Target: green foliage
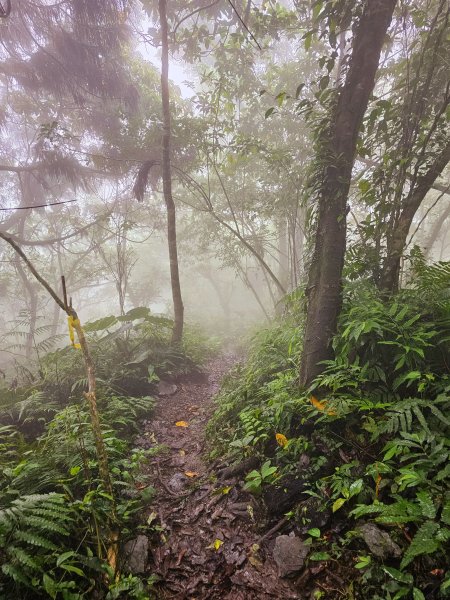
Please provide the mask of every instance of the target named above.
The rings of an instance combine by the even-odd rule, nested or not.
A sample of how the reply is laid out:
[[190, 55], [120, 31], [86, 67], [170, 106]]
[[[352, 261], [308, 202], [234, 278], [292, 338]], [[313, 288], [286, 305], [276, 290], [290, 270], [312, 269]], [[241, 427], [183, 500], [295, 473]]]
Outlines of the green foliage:
[[[337, 559], [348, 546], [361, 555], [356, 567], [361, 577], [359, 585], [363, 595], [377, 595], [381, 589], [387, 598], [421, 597], [421, 590], [432, 568], [446, 568], [450, 537], [450, 453], [449, 346], [449, 303], [446, 267], [440, 264], [434, 267], [422, 266], [417, 272], [413, 288], [403, 290], [391, 299], [383, 299], [371, 285], [362, 282], [346, 286], [338, 333], [333, 342], [335, 357], [308, 390], [298, 389], [297, 372], [301, 345], [299, 331], [288, 318], [255, 337], [247, 365], [236, 370], [227, 380], [217, 399], [218, 409], [209, 427], [215, 443], [213, 453], [228, 450], [230, 456], [257, 455], [263, 464], [277, 470], [277, 478], [264, 478], [257, 468], [246, 476], [246, 489], [263, 497], [266, 486], [282, 487], [286, 477], [293, 474], [303, 482], [304, 492], [290, 513], [298, 519], [297, 526], [306, 527], [311, 518], [304, 509], [312, 498], [344, 532], [333, 545], [322, 549]], [[358, 535], [350, 530], [356, 524], [373, 520], [379, 527], [388, 529], [401, 550], [401, 557], [384, 571], [378, 557], [361, 553], [367, 551]], [[289, 441], [282, 449], [275, 442], [275, 433], [283, 433]], [[298, 460], [306, 455], [309, 461], [299, 472]], [[434, 294], [424, 301], [429, 285]]]
[[244, 489], [252, 493], [257, 495], [261, 493], [262, 486], [273, 481], [277, 471], [277, 466], [272, 466], [270, 460], [264, 463], [259, 470], [254, 470], [247, 474]]
[[[13, 589], [32, 588], [36, 596], [47, 595], [54, 598], [59, 593], [68, 598], [80, 598], [106, 571], [102, 535], [111, 511], [111, 498], [103, 490], [100, 482], [94, 441], [91, 431], [87, 406], [75, 404], [68, 406], [57, 413], [32, 448], [21, 453], [21, 459], [17, 461], [21, 438], [13, 427], [2, 428], [4, 446], [9, 448], [1, 460], [0, 480], [2, 489], [0, 496], [0, 546], [6, 548], [5, 563], [0, 580], [7, 598], [14, 597]], [[123, 537], [132, 532], [138, 514], [151, 499], [153, 489], [146, 486], [140, 494], [135, 492], [141, 476], [141, 465], [146, 460], [147, 451], [130, 448], [129, 438], [137, 429], [139, 420], [148, 415], [153, 405], [153, 399], [110, 396], [101, 400], [102, 412], [103, 434], [109, 457], [116, 497], [116, 513]]]
[[51, 494], [22, 496], [13, 501], [9, 507], [0, 510], [0, 546], [3, 550], [2, 565], [1, 569], [4, 576], [13, 580], [18, 587], [23, 586], [37, 590], [47, 590], [49, 580], [58, 577], [58, 591], [76, 586], [61, 585], [63, 580], [72, 573], [83, 572], [73, 564], [77, 562], [76, 552], [63, 553], [69, 532], [73, 528], [75, 513], [62, 494], [49, 493]]
[[274, 324], [272, 328], [260, 332], [252, 339], [252, 346], [246, 367], [238, 366], [226, 377], [216, 401], [218, 409], [208, 425], [208, 435], [213, 442], [212, 455], [219, 455], [227, 451], [230, 446], [237, 455], [257, 450], [261, 451], [265, 441], [274, 436], [276, 432], [288, 431], [299, 401], [295, 399], [296, 389], [297, 367], [300, 356], [301, 329], [294, 324], [299, 314], [292, 314], [283, 321]]
[[[101, 488], [89, 414], [84, 402], [77, 399], [83, 388], [72, 383], [82, 371], [79, 353], [68, 348], [43, 359], [45, 373], [39, 389], [6, 395], [8, 402], [1, 418], [16, 424], [0, 428], [0, 445], [3, 450], [0, 461], [1, 546], [6, 548], [0, 582], [3, 597], [12, 599], [23, 593], [26, 598], [25, 588], [33, 589], [33, 597], [49, 597], [80, 598], [102, 580], [106, 571], [102, 537], [111, 512], [111, 499]], [[145, 488], [141, 494], [135, 493], [142, 463], [147, 458], [144, 450], [131, 450], [129, 439], [138, 429], [138, 423], [153, 408], [153, 399], [147, 396], [136, 398], [119, 396], [106, 387], [99, 400], [104, 440], [108, 452], [116, 496], [116, 515], [123, 535], [132, 530], [134, 521], [143, 504], [151, 499], [152, 488]], [[43, 432], [37, 440], [26, 444], [21, 431], [31, 440], [37, 432]], [[49, 371], [52, 365], [57, 379], [52, 381]], [[71, 385], [75, 392], [62, 397]]]
[[[217, 342], [208, 340], [199, 330], [187, 328], [182, 348], [173, 348], [170, 343], [172, 323], [170, 319], [152, 315], [146, 307], [137, 307], [120, 317], [111, 315], [86, 324], [84, 328], [88, 339], [96, 370], [96, 377], [101, 396], [146, 397], [155, 392], [155, 386], [160, 378], [174, 378], [199, 371], [203, 363], [217, 351]], [[80, 352], [69, 345], [41, 357], [39, 374], [31, 374], [26, 383], [13, 391], [0, 383], [0, 423], [14, 424], [31, 440], [42, 433], [45, 426], [58, 411], [69, 403], [77, 403], [87, 387], [84, 363]]]
[[[41, 357], [40, 380], [12, 391], [3, 386], [0, 392], [0, 445], [0, 596], [5, 599], [50, 597], [76, 600], [96, 595], [113, 599], [123, 597], [146, 599], [153, 584], [125, 574], [107, 589], [105, 583], [108, 572], [106, 539], [114, 501], [102, 486], [88, 407], [82, 396], [86, 380], [80, 351], [69, 347]], [[214, 346], [195, 331], [187, 331], [184, 349], [170, 347], [171, 320], [153, 316], [146, 308], [135, 308], [122, 317], [108, 316], [85, 326], [97, 370], [98, 402], [103, 437], [107, 452], [114, 491], [116, 524], [122, 539], [134, 535], [144, 506], [148, 506], [154, 491], [151, 486], [142, 485], [142, 466], [155, 449], [146, 450], [131, 447], [133, 436], [139, 432], [139, 423], [150, 415], [155, 402], [149, 394], [160, 377], [175, 377], [198, 370], [200, 365], [214, 350]], [[136, 390], [136, 397], [128, 392]]]

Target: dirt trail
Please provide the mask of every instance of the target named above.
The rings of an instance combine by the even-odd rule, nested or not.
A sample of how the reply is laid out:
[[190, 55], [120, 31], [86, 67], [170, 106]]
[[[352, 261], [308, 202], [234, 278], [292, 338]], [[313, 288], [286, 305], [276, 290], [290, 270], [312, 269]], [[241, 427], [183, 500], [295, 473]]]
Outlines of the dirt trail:
[[[259, 517], [252, 497], [242, 490], [239, 478], [231, 476], [220, 481], [216, 477], [217, 465], [213, 468], [205, 462], [203, 455], [205, 450], [205, 428], [214, 408], [212, 399], [218, 390], [222, 377], [236, 362], [235, 356], [225, 354], [210, 362], [206, 369], [208, 375], [193, 381], [179, 384], [176, 394], [159, 398], [152, 420], [145, 423], [145, 431], [138, 441], [139, 446], [149, 447], [159, 444], [167, 446], [168, 451], [153, 458], [148, 467], [149, 482], [157, 489], [157, 496], [152, 504], [157, 515], [151, 515], [162, 529], [159, 538], [151, 541], [152, 560], [149, 569], [162, 579], [158, 587], [158, 597], [191, 600], [267, 600], [275, 598], [292, 599], [301, 597], [286, 580], [280, 579], [267, 539], [256, 546], [263, 534], [257, 527]], [[180, 421], [186, 422], [187, 427], [177, 426]]]

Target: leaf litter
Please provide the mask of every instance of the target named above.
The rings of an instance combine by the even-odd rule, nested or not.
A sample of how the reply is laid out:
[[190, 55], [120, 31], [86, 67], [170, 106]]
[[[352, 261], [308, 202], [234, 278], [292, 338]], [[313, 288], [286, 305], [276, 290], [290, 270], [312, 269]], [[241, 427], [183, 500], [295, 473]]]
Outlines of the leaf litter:
[[[242, 489], [242, 475], [230, 475], [218, 483], [215, 470], [204, 460], [205, 444], [205, 427], [214, 410], [212, 399], [219, 388], [221, 377], [236, 363], [236, 357], [231, 354], [212, 360], [208, 366], [208, 380], [199, 382], [188, 380], [179, 385], [176, 393], [171, 398], [160, 398], [152, 419], [145, 423], [145, 432], [137, 440], [138, 445], [145, 447], [166, 447], [170, 451], [165, 455], [152, 456], [144, 470], [148, 484], [155, 487], [156, 495], [143, 522], [150, 520], [157, 530], [150, 541], [151, 559], [147, 571], [158, 576], [157, 597], [183, 600], [267, 600], [275, 598], [295, 599], [304, 597], [292, 582], [280, 578], [269, 543], [260, 546], [261, 534], [257, 527], [260, 508], [251, 495]], [[184, 415], [189, 415], [189, 422], [177, 419]], [[179, 429], [175, 436], [173, 428], [174, 423]]]

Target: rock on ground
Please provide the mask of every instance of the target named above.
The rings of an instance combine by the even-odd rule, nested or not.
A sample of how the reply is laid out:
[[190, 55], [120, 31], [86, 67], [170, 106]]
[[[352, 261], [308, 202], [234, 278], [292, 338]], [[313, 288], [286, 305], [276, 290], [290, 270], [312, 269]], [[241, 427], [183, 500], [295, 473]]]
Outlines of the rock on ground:
[[383, 559], [390, 556], [397, 557], [401, 557], [401, 548], [395, 543], [387, 532], [382, 530], [372, 523], [366, 523], [358, 528], [366, 544], [371, 552], [376, 556]]
[[310, 546], [305, 545], [299, 537], [288, 535], [279, 535], [276, 539], [273, 553], [273, 557], [279, 569], [280, 575], [283, 577], [293, 574], [299, 571], [303, 568], [305, 560], [309, 552]]
[[147, 537], [143, 535], [138, 535], [137, 537], [127, 542], [124, 547], [124, 551], [126, 559], [126, 567], [132, 574], [141, 574], [145, 573], [148, 561], [149, 541]]

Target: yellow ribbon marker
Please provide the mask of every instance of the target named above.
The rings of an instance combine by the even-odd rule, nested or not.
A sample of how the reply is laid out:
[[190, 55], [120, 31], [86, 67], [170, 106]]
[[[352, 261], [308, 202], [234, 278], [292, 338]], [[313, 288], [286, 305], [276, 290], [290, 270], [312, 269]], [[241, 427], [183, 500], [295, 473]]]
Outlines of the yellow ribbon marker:
[[72, 347], [78, 349], [82, 348], [81, 347], [80, 343], [75, 343], [75, 332], [74, 327], [80, 324], [78, 319], [74, 320], [73, 316], [68, 316], [68, 321], [69, 335]]

